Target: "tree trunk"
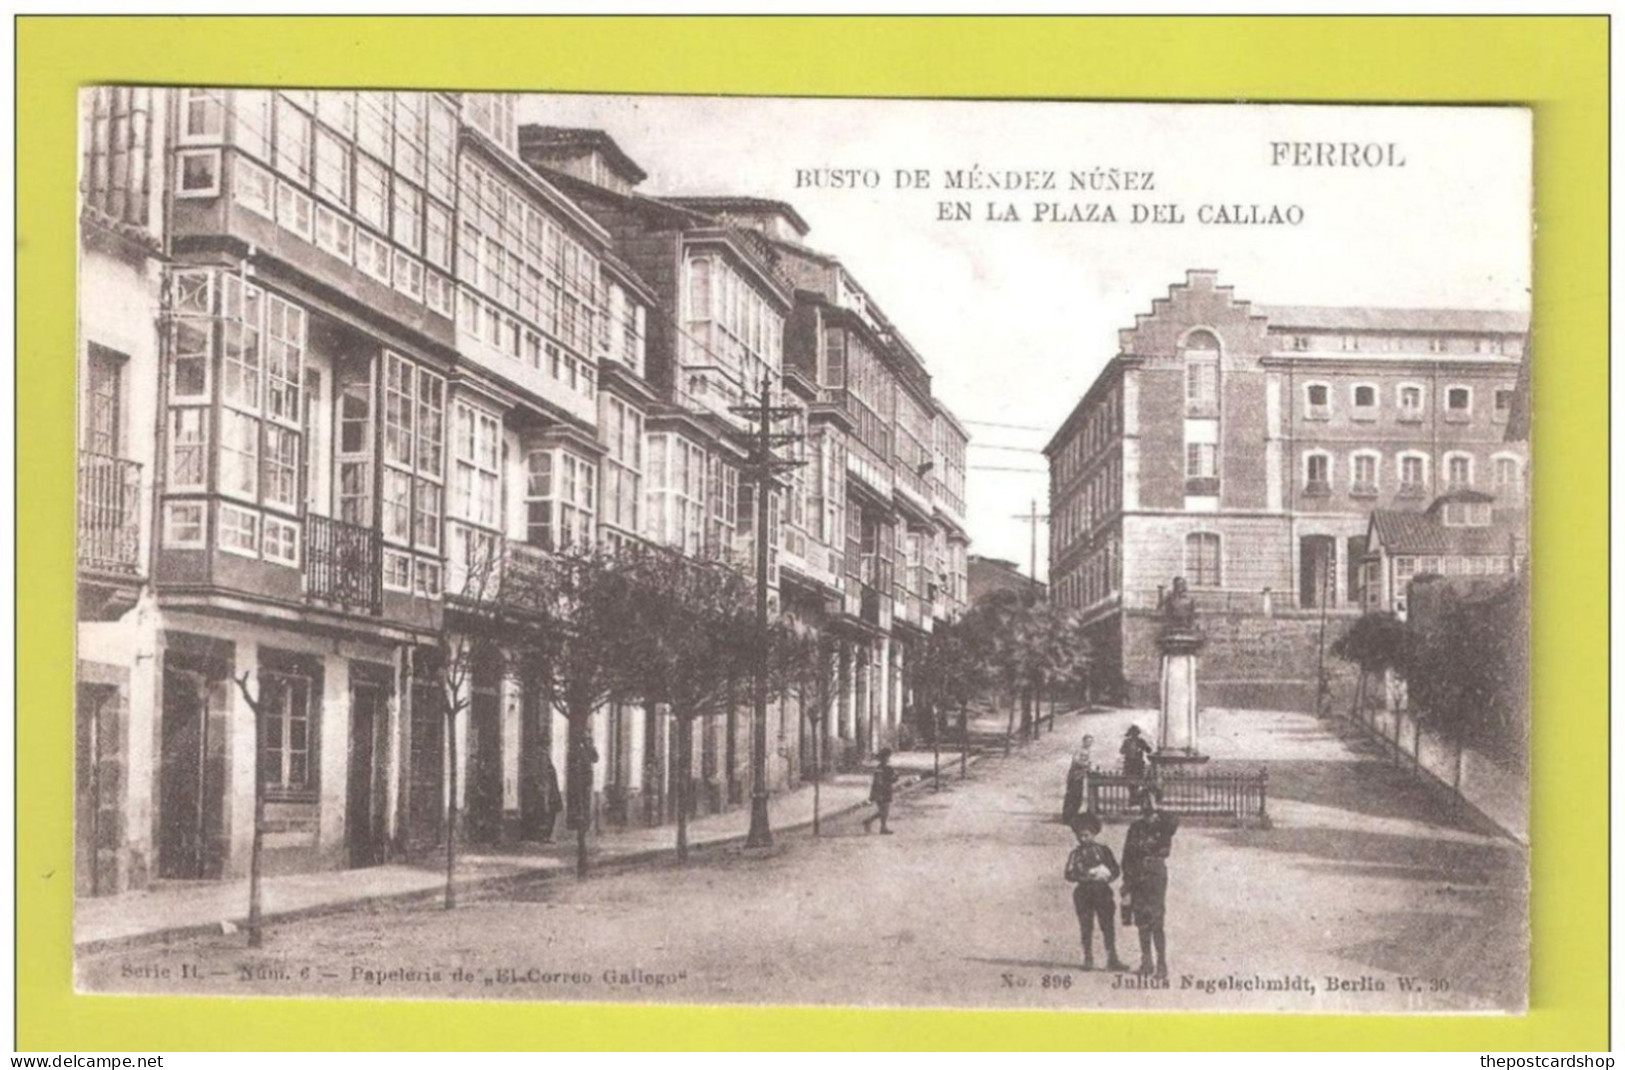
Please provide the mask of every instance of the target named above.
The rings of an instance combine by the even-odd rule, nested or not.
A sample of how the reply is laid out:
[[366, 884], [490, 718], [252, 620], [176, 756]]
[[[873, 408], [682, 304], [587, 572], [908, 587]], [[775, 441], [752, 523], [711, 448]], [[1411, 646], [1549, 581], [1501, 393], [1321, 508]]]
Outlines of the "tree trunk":
[[459, 768], [456, 729], [456, 709], [448, 709], [444, 722], [447, 736], [448, 774], [447, 817], [445, 835], [446, 846], [445, 859], [445, 886], [443, 908], [449, 911], [456, 906], [455, 883], [456, 842], [459, 811], [458, 800]]
[[811, 742], [813, 769], [813, 797], [814, 803], [812, 821], [812, 833], [816, 839], [820, 834], [820, 810], [821, 796], [820, 791], [822, 770], [820, 758], [819, 744], [824, 730], [823, 718], [813, 720], [813, 732]]
[[676, 826], [676, 848], [679, 861], [686, 861], [688, 857], [688, 797], [690, 788], [692, 759], [691, 744], [692, 718], [674, 710], [678, 727], [678, 772], [676, 787], [677, 821]]
[[587, 760], [588, 720], [573, 709], [567, 714], [567, 813], [576, 834], [576, 876], [583, 879], [588, 873], [587, 836], [591, 807], [592, 775], [591, 763]]
[[933, 745], [933, 791], [940, 791], [941, 786], [940, 773], [940, 752], [941, 718], [938, 706], [933, 702], [930, 708], [931, 712], [932, 741]]
[[960, 707], [960, 713], [959, 724], [961, 737], [960, 760], [960, 776], [962, 780], [967, 776], [968, 756], [968, 704], [962, 703]]
[[1007, 714], [1007, 724], [1004, 742], [1004, 756], [1008, 757], [1011, 750], [1015, 724], [1017, 701], [1015, 696], [1012, 694], [1007, 696], [1009, 703]]
[[263, 719], [256, 708], [254, 712], [256, 733], [254, 792], [254, 819], [250, 863], [248, 929], [248, 947], [259, 948], [263, 943], [262, 908], [262, 884], [261, 880], [264, 824], [264, 780], [260, 757], [263, 745]]

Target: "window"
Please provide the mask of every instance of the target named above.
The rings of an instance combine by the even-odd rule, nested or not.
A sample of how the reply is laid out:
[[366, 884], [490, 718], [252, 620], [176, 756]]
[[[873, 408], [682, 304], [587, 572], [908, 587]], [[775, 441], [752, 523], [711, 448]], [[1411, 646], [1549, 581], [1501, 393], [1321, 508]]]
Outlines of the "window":
[[325, 208], [317, 207], [315, 214], [315, 244], [348, 263], [353, 261], [355, 234], [354, 225], [349, 220], [332, 212]]
[[1305, 399], [1306, 409], [1305, 418], [1310, 419], [1328, 419], [1330, 412], [1330, 386], [1325, 383], [1313, 382], [1305, 385]]
[[1498, 455], [1493, 459], [1494, 485], [1498, 494], [1511, 494], [1520, 493], [1523, 489], [1523, 479], [1522, 464], [1516, 456]]
[[315, 189], [319, 195], [341, 206], [348, 207], [350, 203], [351, 169], [351, 156], [348, 144], [322, 128], [316, 134]]
[[277, 221], [284, 227], [308, 241], [313, 241], [313, 203], [310, 197], [284, 182], [278, 182], [277, 187]]
[[219, 89], [201, 88], [182, 89], [180, 139], [182, 143], [205, 141], [218, 141], [223, 135], [224, 111], [222, 93]]
[[365, 273], [388, 285], [391, 278], [391, 250], [388, 244], [366, 231], [360, 231], [356, 236], [356, 266]]
[[1185, 542], [1185, 575], [1191, 587], [1215, 588], [1221, 586], [1221, 542], [1219, 534], [1208, 532], [1187, 534]]
[[1452, 527], [1467, 527], [1488, 526], [1491, 516], [1489, 502], [1479, 502], [1451, 501], [1445, 503], [1443, 514], [1443, 524]]
[[397, 290], [419, 301], [424, 300], [424, 271], [422, 263], [398, 250], [394, 254], [393, 282]]
[[1358, 383], [1353, 386], [1351, 392], [1352, 407], [1351, 415], [1354, 420], [1375, 420], [1378, 409], [1378, 390], [1374, 384]]
[[1504, 422], [1509, 418], [1514, 395], [1514, 389], [1509, 387], [1497, 387], [1494, 392], [1494, 409], [1493, 414], [1495, 421]]
[[1398, 456], [1398, 464], [1400, 483], [1397, 493], [1399, 497], [1421, 497], [1425, 495], [1427, 483], [1427, 456], [1419, 453], [1403, 453]]
[[1470, 454], [1458, 453], [1450, 453], [1445, 455], [1446, 479], [1450, 489], [1470, 488], [1473, 483], [1473, 458]]
[[218, 512], [220, 549], [244, 556], [259, 557], [259, 514], [236, 506], [222, 504]]
[[276, 107], [275, 168], [301, 185], [308, 185], [310, 180], [310, 167], [313, 129], [310, 117], [296, 108], [284, 96], [278, 96]]
[[1307, 452], [1304, 457], [1305, 473], [1305, 493], [1309, 495], [1324, 495], [1329, 493], [1331, 478], [1331, 457], [1327, 452]]
[[1218, 353], [1210, 335], [1200, 332], [1188, 342], [1192, 347], [1196, 347], [1203, 338], [1215, 348], [1193, 348], [1186, 356], [1186, 390], [1187, 412], [1192, 415], [1212, 415], [1217, 413], [1219, 369]]
[[88, 452], [108, 457], [121, 456], [123, 452], [122, 386], [126, 356], [92, 342], [88, 347], [84, 393], [84, 412], [82, 428], [83, 447]]
[[[436, 553], [440, 547], [439, 519], [443, 473], [445, 380], [437, 374], [421, 368], [387, 349], [384, 355], [383, 461], [382, 499], [384, 539]], [[364, 402], [357, 398], [358, 415]], [[405, 586], [410, 588], [410, 566]]]
[[355, 210], [358, 218], [381, 233], [387, 233], [389, 179], [387, 171], [383, 164], [365, 155], [358, 155], [355, 168]]
[[1186, 447], [1186, 475], [1188, 479], [1198, 479], [1215, 478], [1217, 474], [1216, 453], [1217, 448], [1215, 444], [1205, 443], [1188, 443]]
[[635, 534], [639, 533], [642, 493], [643, 415], [619, 398], [604, 394], [599, 433], [608, 450], [603, 462], [602, 522]]
[[263, 556], [268, 561], [298, 567], [299, 528], [296, 524], [268, 515], [264, 520]]
[[455, 407], [453, 494], [453, 512], [457, 518], [488, 528], [499, 527], [501, 428], [496, 416], [461, 401]]
[[359, 148], [379, 160], [392, 160], [393, 148], [392, 100], [388, 92], [366, 91], [357, 94], [356, 113], [356, 143]]
[[393, 184], [393, 228], [392, 235], [396, 243], [416, 252], [422, 249], [423, 219], [423, 198], [420, 190], [397, 177]]
[[347, 137], [354, 137], [356, 124], [356, 97], [352, 91], [324, 90], [316, 93], [316, 115], [319, 120]]
[[1357, 497], [1376, 497], [1379, 487], [1379, 471], [1380, 455], [1373, 452], [1359, 452], [1352, 455], [1352, 481], [1350, 494]]
[[290, 673], [261, 671], [262, 724], [261, 777], [265, 790], [289, 793], [302, 793], [315, 791], [312, 747], [315, 731], [312, 706], [312, 681], [307, 677]]
[[1424, 387], [1418, 384], [1401, 384], [1397, 389], [1398, 419], [1403, 422], [1420, 422], [1424, 417]]
[[593, 522], [597, 501], [597, 469], [594, 463], [563, 450], [538, 448], [528, 454], [527, 509], [527, 541], [548, 550], [565, 550], [591, 546], [593, 542]]
[[1445, 419], [1452, 421], [1464, 421], [1470, 418], [1472, 406], [1472, 392], [1470, 387], [1462, 386], [1450, 386], [1445, 391], [1446, 405]]
[[425, 205], [424, 253], [429, 262], [445, 270], [450, 270], [452, 266], [452, 223], [449, 211], [434, 201], [428, 201]]
[[169, 462], [166, 482], [169, 490], [201, 490], [206, 488], [207, 478], [208, 424], [209, 409], [201, 407], [171, 408], [169, 426]]
[[220, 192], [221, 153], [218, 149], [184, 150], [176, 154], [177, 169], [176, 174], [176, 197], [185, 198], [217, 196]]
[[274, 216], [274, 192], [275, 184], [270, 173], [240, 156], [234, 160], [233, 177], [233, 201], [268, 219]]
[[206, 506], [201, 502], [170, 502], [165, 504], [163, 545], [167, 548], [182, 548], [201, 549], [205, 547], [204, 515]]

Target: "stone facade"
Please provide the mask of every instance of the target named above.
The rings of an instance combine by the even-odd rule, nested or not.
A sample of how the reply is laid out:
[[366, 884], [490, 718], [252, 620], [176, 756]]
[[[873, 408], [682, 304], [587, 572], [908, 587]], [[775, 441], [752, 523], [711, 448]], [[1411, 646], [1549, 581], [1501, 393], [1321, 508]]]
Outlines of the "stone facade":
[[1156, 654], [1149, 618], [1172, 577], [1185, 575], [1213, 637], [1203, 653], [1204, 702], [1246, 699], [1313, 703], [1325, 647], [1360, 609], [1367, 529], [1372, 509], [1421, 510], [1443, 490], [1473, 488], [1494, 494], [1497, 509], [1520, 515], [1525, 501], [1526, 447], [1505, 437], [1525, 347], [1526, 316], [1494, 311], [1259, 306], [1240, 299], [1210, 271], [1193, 271], [1120, 335], [1119, 349], [1046, 448], [1051, 470], [1051, 585], [1058, 603], [1083, 611], [1097, 639], [1097, 695], [1138, 702], [1156, 699]]

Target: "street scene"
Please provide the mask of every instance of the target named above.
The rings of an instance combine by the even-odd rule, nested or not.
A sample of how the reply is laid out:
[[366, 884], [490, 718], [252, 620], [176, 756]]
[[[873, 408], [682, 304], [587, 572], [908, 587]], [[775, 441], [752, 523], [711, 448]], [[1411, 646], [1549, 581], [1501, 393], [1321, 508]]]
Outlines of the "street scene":
[[74, 937], [78, 988], [91, 993], [1377, 1013], [1525, 1010], [1528, 1000], [1530, 118], [1527, 110], [641, 97], [432, 91], [119, 86], [82, 93]]
[[[1058, 716], [1055, 727], [1003, 759], [997, 748], [971, 765], [968, 780], [946, 761], [941, 793], [930, 789], [930, 754], [911, 755], [923, 780], [904, 793], [893, 813], [895, 837], [864, 833], [862, 805], [823, 822], [820, 838], [798, 828], [770, 855], [748, 858], [735, 841], [701, 851], [687, 867], [663, 857], [577, 883], [557, 859], [548, 874], [471, 898], [450, 915], [432, 905], [380, 903], [276, 926], [262, 951], [246, 952], [240, 935], [212, 935], [81, 956], [80, 984], [95, 990], [363, 997], [759, 1002], [888, 1005], [1202, 1010], [1220, 1006], [1302, 1011], [1456, 1011], [1503, 1007], [1522, 998], [1526, 851], [1362, 742], [1306, 715], [1213, 711], [1214, 761], [1267, 764], [1271, 772], [1271, 829], [1189, 826], [1178, 832], [1168, 866], [1168, 988], [1137, 988], [1133, 974], [1084, 973], [1069, 887], [1061, 873], [1072, 838], [1058, 818], [1066, 767], [1079, 732], [1114, 740], [1147, 710]], [[1132, 927], [1117, 936], [1131, 964], [1137, 957]], [[133, 980], [160, 964], [171, 972], [162, 980]], [[1119, 847], [1125, 826], [1115, 823], [1102, 839]]]

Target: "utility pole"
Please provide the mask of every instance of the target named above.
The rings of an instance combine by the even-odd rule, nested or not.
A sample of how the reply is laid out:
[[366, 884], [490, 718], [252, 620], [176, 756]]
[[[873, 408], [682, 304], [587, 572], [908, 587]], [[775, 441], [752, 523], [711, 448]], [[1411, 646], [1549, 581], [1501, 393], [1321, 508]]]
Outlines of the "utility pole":
[[1029, 577], [1036, 588], [1038, 582], [1036, 576], [1037, 534], [1040, 523], [1047, 524], [1050, 519], [1049, 514], [1038, 514], [1036, 499], [1032, 499], [1030, 507], [1030, 513], [1025, 515], [1019, 514], [1013, 515], [1012, 519], [1030, 524], [1030, 544]]
[[801, 465], [799, 461], [779, 459], [776, 452], [778, 446], [800, 440], [801, 434], [773, 432], [773, 425], [801, 413], [794, 407], [774, 407], [771, 403], [771, 379], [764, 372], [755, 404], [731, 407], [732, 412], [750, 419], [755, 424], [746, 469], [755, 485], [755, 542], [757, 637], [753, 694], [753, 712], [751, 754], [752, 780], [751, 813], [745, 847], [767, 847], [772, 845], [766, 777], [767, 680], [769, 668], [768, 573], [769, 551], [769, 494], [778, 485], [777, 474]]

